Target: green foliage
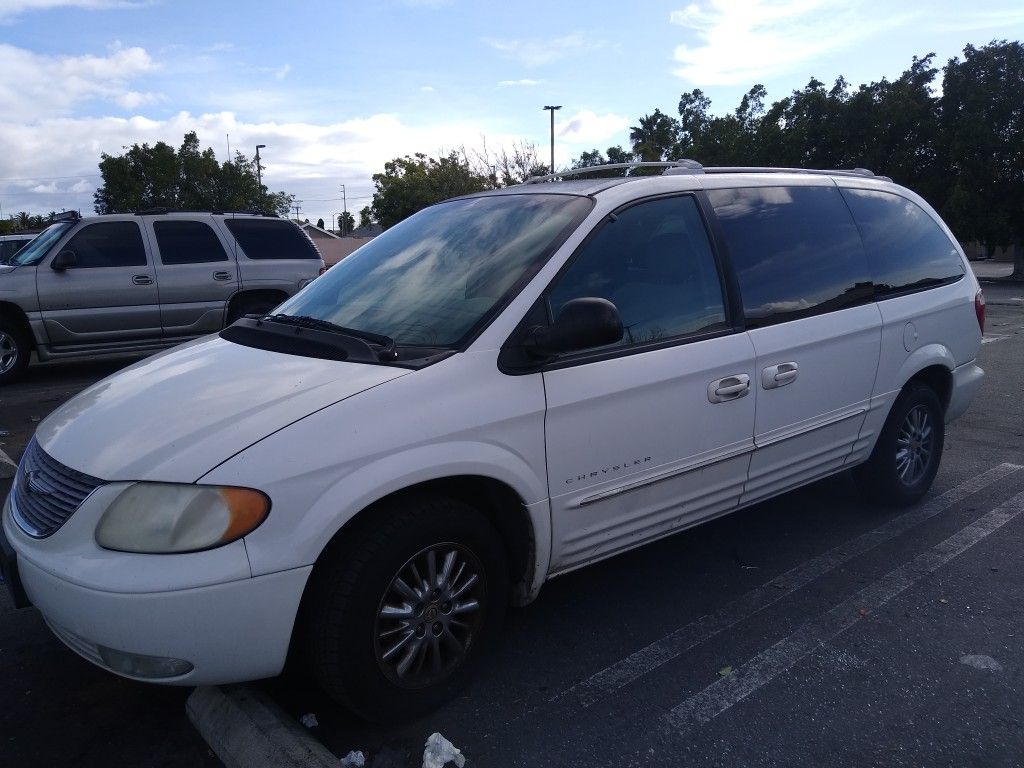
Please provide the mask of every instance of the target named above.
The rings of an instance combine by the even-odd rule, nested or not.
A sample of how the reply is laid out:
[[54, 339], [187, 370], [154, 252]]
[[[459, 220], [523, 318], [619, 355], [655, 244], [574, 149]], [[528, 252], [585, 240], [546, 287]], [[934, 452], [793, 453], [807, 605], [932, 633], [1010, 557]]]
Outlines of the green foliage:
[[342, 235], [352, 232], [355, 224], [353, 214], [347, 211], [338, 214], [338, 227]]
[[359, 228], [369, 228], [373, 223], [371, 210], [370, 206], [364, 206], [359, 213]]
[[318, 228], [323, 229], [325, 228], [325, 224], [323, 218], [318, 218], [316, 225]]
[[21, 211], [16, 214], [10, 216], [5, 220], [0, 220], [0, 235], [13, 234], [42, 230], [52, 223], [57, 213], [52, 211], [46, 215], [36, 215]]
[[284, 192], [270, 193], [258, 183], [255, 162], [237, 151], [233, 161], [219, 163], [211, 147], [200, 152], [198, 137], [193, 131], [185, 135], [182, 145], [177, 151], [166, 143], [132, 145], [121, 155], [102, 154], [99, 166], [104, 184], [94, 193], [94, 206], [97, 213], [121, 213], [157, 207], [203, 210], [252, 210], [287, 215], [293, 196]]
[[420, 153], [395, 159], [386, 163], [384, 172], [372, 175], [376, 189], [370, 208], [374, 219], [386, 229], [423, 208], [451, 197], [484, 190], [491, 186], [488, 177], [474, 171], [467, 160], [454, 151], [445, 156], [435, 159]]

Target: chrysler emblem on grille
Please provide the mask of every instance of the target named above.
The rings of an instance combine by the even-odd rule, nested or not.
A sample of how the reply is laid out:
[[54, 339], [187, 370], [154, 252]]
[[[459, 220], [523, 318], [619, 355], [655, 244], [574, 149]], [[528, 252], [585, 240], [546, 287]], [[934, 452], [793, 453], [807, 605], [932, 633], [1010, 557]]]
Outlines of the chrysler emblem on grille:
[[38, 479], [41, 474], [40, 470], [27, 470], [24, 474], [26, 482], [27, 490], [34, 495], [47, 496], [52, 495], [52, 492], [43, 486]]

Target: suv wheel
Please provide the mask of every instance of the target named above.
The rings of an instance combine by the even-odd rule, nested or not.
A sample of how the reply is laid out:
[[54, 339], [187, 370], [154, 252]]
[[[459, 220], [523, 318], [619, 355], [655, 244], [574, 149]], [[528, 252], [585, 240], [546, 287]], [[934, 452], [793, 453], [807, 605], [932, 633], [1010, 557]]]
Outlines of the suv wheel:
[[375, 526], [328, 550], [314, 570], [302, 615], [309, 663], [320, 685], [334, 698], [356, 714], [375, 722], [404, 721], [435, 708], [458, 693], [484, 648], [498, 632], [508, 598], [508, 577], [504, 549], [491, 523], [472, 507], [447, 498], [430, 497], [404, 499], [372, 514]]
[[944, 412], [935, 391], [924, 384], [910, 383], [899, 395], [879, 436], [878, 441], [869, 460], [854, 471], [855, 479], [870, 498], [881, 503], [898, 506], [909, 505], [919, 500], [931, 486], [938, 469], [943, 449], [944, 435]]
[[31, 343], [28, 335], [22, 327], [5, 319], [0, 319], [0, 385], [10, 383], [20, 378], [24, 373], [29, 363], [31, 355]]

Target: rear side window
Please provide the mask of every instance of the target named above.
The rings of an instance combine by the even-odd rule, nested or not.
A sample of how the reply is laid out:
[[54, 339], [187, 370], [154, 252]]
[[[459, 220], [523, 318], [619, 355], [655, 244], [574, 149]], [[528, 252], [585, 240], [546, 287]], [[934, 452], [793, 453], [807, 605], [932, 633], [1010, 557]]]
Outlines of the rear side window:
[[140, 229], [137, 223], [129, 221], [99, 223], [88, 225], [74, 235], [62, 250], [70, 250], [75, 252], [76, 256], [75, 268], [89, 268], [143, 266], [148, 265]]
[[162, 264], [169, 265], [228, 261], [228, 257], [223, 248], [216, 234], [209, 225], [196, 221], [160, 221], [153, 224]]
[[615, 346], [631, 346], [726, 328], [726, 318], [721, 285], [716, 264], [702, 220], [693, 197], [686, 196], [652, 200], [631, 206], [605, 222], [581, 248], [568, 268], [555, 282], [548, 294], [552, 317], [556, 318], [565, 303], [576, 298], [595, 297], [607, 299], [617, 306], [624, 328], [624, 337]]
[[884, 191], [856, 189], [843, 189], [842, 193], [849, 205], [862, 235], [878, 298], [959, 280], [965, 272], [956, 247], [940, 226], [916, 203], [900, 196]]
[[739, 282], [747, 326], [756, 327], [836, 310], [869, 300], [873, 295], [869, 271], [857, 229], [839, 191], [834, 187], [759, 187], [708, 190], [707, 194], [719, 220]]
[[301, 230], [290, 222], [261, 219], [230, 219], [225, 222], [249, 259], [320, 259], [320, 254]]

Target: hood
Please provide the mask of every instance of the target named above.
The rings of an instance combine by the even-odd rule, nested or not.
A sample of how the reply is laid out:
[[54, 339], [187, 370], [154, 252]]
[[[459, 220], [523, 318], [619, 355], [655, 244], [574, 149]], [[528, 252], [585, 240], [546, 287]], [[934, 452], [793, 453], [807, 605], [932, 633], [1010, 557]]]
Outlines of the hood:
[[65, 465], [104, 480], [153, 480], [173, 482], [193, 482], [218, 464], [270, 434], [322, 408], [410, 372], [402, 368], [308, 358], [241, 346], [212, 336], [144, 360], [88, 388], [53, 412], [39, 425], [36, 435], [43, 450]]

